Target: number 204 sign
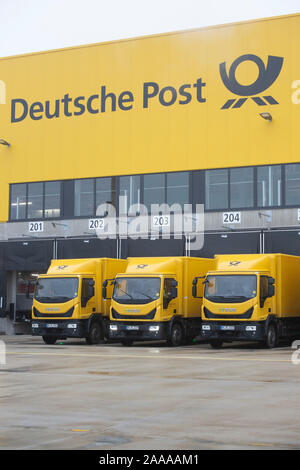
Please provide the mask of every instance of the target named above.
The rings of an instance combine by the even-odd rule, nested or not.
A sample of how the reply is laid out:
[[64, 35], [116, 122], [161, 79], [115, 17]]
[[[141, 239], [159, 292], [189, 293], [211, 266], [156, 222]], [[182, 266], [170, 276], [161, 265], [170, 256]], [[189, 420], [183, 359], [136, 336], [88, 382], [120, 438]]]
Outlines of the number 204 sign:
[[232, 224], [241, 223], [241, 212], [224, 212], [223, 215], [223, 224]]

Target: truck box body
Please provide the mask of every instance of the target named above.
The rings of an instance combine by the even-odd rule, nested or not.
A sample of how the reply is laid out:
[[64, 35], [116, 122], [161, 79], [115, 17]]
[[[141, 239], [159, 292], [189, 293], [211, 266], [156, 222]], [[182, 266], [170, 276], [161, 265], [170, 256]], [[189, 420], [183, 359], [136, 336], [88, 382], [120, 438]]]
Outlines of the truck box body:
[[292, 336], [300, 334], [300, 290], [298, 286], [298, 281], [300, 274], [300, 257], [281, 254], [247, 254], [243, 255], [215, 255], [216, 269], [207, 273], [206, 284], [202, 310], [202, 334], [209, 339], [229, 340], [240, 339], [252, 339], [262, 341], [267, 340], [269, 328], [272, 323], [272, 335], [275, 329], [276, 339], [287, 336]]
[[[102, 284], [104, 279], [114, 278], [117, 273], [126, 269], [127, 261], [123, 260], [106, 258], [92, 258], [88, 259], [74, 259], [52, 260], [49, 268], [46, 274], [39, 276], [34, 297], [32, 311], [32, 335], [49, 336], [58, 338], [75, 337], [87, 337], [92, 323], [98, 322], [104, 335], [109, 314], [110, 301], [102, 298]], [[92, 297], [87, 294], [90, 280], [90, 286]]]
[[[192, 297], [192, 280], [198, 276], [205, 276], [207, 271], [213, 267], [215, 261], [205, 258], [173, 257], [154, 257], [152, 258], [129, 258], [126, 271], [116, 277], [114, 295], [111, 304], [109, 335], [110, 339], [118, 339], [126, 343], [136, 340], [167, 339], [172, 342], [171, 338], [175, 323], [177, 323], [177, 333], [184, 337], [190, 337], [200, 332], [201, 314], [201, 305], [202, 299]], [[199, 298], [201, 295], [201, 288], [199, 288]], [[175, 296], [171, 297], [174, 293], [175, 288]], [[178, 333], [178, 328], [182, 330]]]

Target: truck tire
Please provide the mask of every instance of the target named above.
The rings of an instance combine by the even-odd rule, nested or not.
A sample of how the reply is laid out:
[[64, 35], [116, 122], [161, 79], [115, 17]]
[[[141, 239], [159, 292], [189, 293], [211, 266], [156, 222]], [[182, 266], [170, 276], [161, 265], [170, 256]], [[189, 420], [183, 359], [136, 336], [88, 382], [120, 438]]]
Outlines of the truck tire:
[[50, 336], [44, 335], [46, 336], [42, 336], [44, 343], [48, 345], [54, 345], [56, 343], [57, 339], [58, 338], [54, 336]]
[[221, 340], [215, 339], [217, 340], [214, 340], [210, 341], [210, 345], [212, 349], [221, 349], [223, 344], [223, 341]]
[[181, 324], [177, 322], [173, 324], [171, 330], [170, 337], [167, 342], [168, 345], [173, 347], [177, 347], [183, 345], [185, 338], [184, 332], [182, 326], [180, 325]]
[[127, 339], [123, 339], [125, 340], [121, 340], [121, 344], [124, 346], [125, 346], [129, 347], [132, 346], [133, 342], [133, 340]]
[[91, 323], [89, 330], [88, 335], [86, 338], [86, 340], [89, 345], [98, 344], [103, 340], [103, 333], [102, 328], [100, 323], [96, 321], [95, 321]]
[[270, 322], [272, 323], [269, 323], [266, 334], [266, 338], [265, 343], [268, 348], [271, 349], [277, 346], [278, 342], [278, 334], [276, 326], [274, 322]]

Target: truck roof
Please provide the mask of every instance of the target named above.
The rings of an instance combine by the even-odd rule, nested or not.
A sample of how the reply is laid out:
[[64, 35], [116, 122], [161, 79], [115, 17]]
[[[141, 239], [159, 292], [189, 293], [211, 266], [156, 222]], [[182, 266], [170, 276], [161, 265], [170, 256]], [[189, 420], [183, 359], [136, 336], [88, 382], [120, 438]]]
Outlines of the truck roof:
[[[287, 255], [279, 253], [272, 253], [268, 254], [235, 254], [219, 255], [215, 255], [216, 264], [216, 268], [212, 271], [209, 272], [224, 271], [232, 272], [253, 271], [268, 271], [275, 262], [279, 257], [298, 258], [298, 257], [291, 255]], [[300, 263], [300, 256], [299, 261]]]
[[[83, 258], [81, 259], [60, 259], [52, 260], [49, 268], [47, 274], [63, 275], [76, 274], [93, 274], [100, 265], [112, 260], [111, 258]], [[122, 262], [125, 260], [119, 260], [113, 259], [113, 263], [114, 262]]]
[[[158, 275], [161, 274], [175, 274], [180, 264], [188, 263], [192, 262], [196, 260], [200, 264], [203, 258], [195, 257], [177, 256], [172, 257], [149, 257], [127, 258], [128, 263], [126, 271], [121, 274], [124, 276], [127, 274], [140, 274], [138, 275], [147, 274], [145, 275], [154, 274]], [[207, 262], [207, 258], [205, 258], [205, 262]]]

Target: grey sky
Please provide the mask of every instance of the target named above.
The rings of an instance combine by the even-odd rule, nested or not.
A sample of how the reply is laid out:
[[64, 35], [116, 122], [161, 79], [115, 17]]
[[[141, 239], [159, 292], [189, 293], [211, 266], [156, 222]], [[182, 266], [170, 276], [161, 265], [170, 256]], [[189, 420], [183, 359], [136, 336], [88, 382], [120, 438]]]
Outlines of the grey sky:
[[0, 36], [0, 57], [37, 51], [112, 40], [117, 39], [185, 29], [257, 18], [281, 15], [300, 12], [300, 0], [224, 0], [0, 0], [1, 23]]

